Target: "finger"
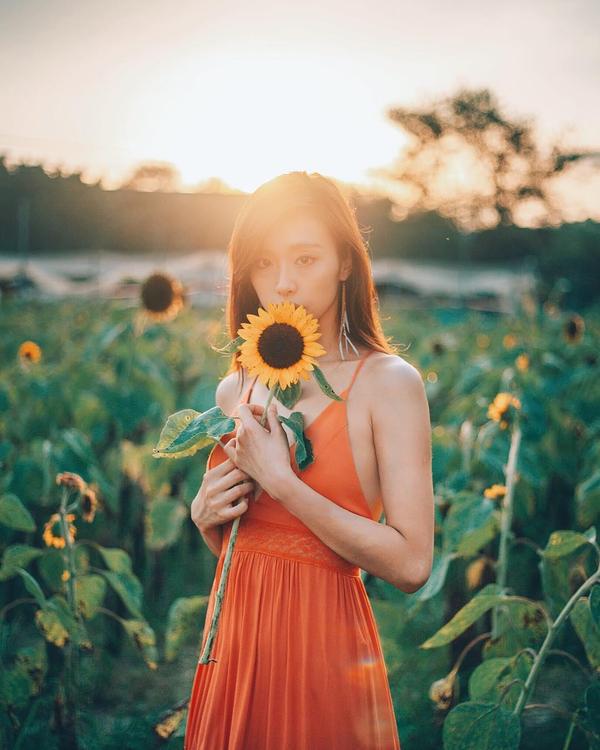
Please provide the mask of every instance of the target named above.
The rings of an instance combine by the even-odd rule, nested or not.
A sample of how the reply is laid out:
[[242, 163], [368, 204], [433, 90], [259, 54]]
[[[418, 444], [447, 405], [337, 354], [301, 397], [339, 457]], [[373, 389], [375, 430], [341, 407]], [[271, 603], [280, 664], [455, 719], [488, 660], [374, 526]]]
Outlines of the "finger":
[[278, 429], [283, 429], [282, 425], [278, 418], [278, 414], [276, 406], [273, 404], [269, 407], [268, 414], [268, 421], [271, 431]]
[[243, 514], [248, 508], [248, 501], [244, 499], [237, 504], [229, 508], [224, 508], [222, 511], [222, 515], [228, 520], [232, 519]]
[[[251, 409], [249, 404], [240, 404], [238, 407], [238, 412], [240, 416], [241, 424], [249, 429], [253, 429], [256, 425], [255, 413]], [[260, 407], [262, 411], [262, 407]]]
[[262, 414], [264, 411], [264, 406], [259, 404], [253, 403], [249, 403], [245, 405], [250, 409], [251, 413], [258, 414]]
[[263, 417], [265, 409], [263, 405], [255, 404], [247, 404], [250, 410], [255, 421], [260, 423], [260, 422]]
[[237, 467], [233, 459], [230, 455], [228, 447], [228, 443], [224, 444], [219, 443], [219, 444], [227, 455], [227, 458], [223, 461], [216, 465], [211, 469], [215, 476], [223, 476], [228, 473], [231, 469]]
[[235, 454], [236, 438], [231, 438], [225, 445], [224, 443], [223, 449], [229, 458], [224, 462], [228, 464], [226, 468], [228, 470], [233, 466], [235, 466]]

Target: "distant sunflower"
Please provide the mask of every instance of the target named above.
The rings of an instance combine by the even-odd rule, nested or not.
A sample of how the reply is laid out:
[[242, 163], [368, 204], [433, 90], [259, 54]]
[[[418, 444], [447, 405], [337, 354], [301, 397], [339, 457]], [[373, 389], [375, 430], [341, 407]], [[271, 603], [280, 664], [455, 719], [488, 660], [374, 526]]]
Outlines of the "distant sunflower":
[[90, 524], [94, 519], [98, 503], [96, 492], [94, 487], [88, 485], [82, 494], [81, 499], [81, 505], [82, 519]]
[[141, 304], [145, 315], [155, 322], [166, 322], [174, 319], [182, 308], [184, 304], [184, 293], [183, 286], [178, 280], [163, 272], [156, 272], [147, 277], [142, 285], [140, 294]]
[[19, 347], [18, 352], [18, 356], [21, 362], [28, 364], [31, 363], [38, 363], [41, 359], [42, 351], [38, 344], [29, 340], [25, 340]]
[[268, 304], [267, 309], [259, 308], [258, 315], [247, 314], [248, 322], [243, 324], [236, 333], [245, 340], [240, 349], [239, 362], [248, 369], [250, 376], [257, 375], [259, 380], [271, 390], [277, 384], [282, 390], [301, 379], [308, 380], [316, 362], [315, 358], [323, 355], [327, 351], [316, 341], [322, 335], [318, 330], [318, 321], [302, 305], [296, 306], [290, 302]]
[[57, 474], [55, 480], [57, 485], [70, 486], [77, 490], [78, 492], [82, 493], [87, 489], [87, 484], [80, 475], [73, 472], [65, 471]]
[[530, 359], [527, 353], [522, 353], [517, 356], [515, 362], [517, 367], [521, 372], [525, 372], [529, 369]]
[[563, 326], [563, 336], [568, 343], [574, 343], [579, 341], [583, 336], [585, 328], [585, 320], [578, 314], [572, 314]]
[[[62, 528], [60, 522], [60, 513], [55, 513], [50, 516], [49, 520], [45, 523], [43, 531], [43, 540], [46, 546], [60, 549], [65, 547], [66, 542], [62, 534]], [[73, 523], [69, 523], [75, 519], [75, 514], [67, 514], [66, 518], [68, 523], [69, 538], [71, 542], [75, 542], [76, 528]]]
[[506, 492], [506, 486], [501, 484], [494, 484], [484, 490], [484, 496], [490, 499], [497, 500], [501, 499], [505, 496]]
[[508, 392], [499, 392], [496, 396], [491, 404], [489, 404], [487, 414], [492, 419], [498, 422], [501, 429], [506, 429], [509, 425], [508, 417], [510, 408], [517, 410], [521, 408], [521, 401]]
[[457, 671], [455, 667], [450, 673], [443, 678], [437, 680], [432, 683], [429, 690], [429, 697], [435, 704], [437, 709], [441, 711], [447, 710], [452, 703], [456, 690], [456, 679]]
[[481, 584], [483, 576], [487, 563], [486, 557], [478, 557], [469, 564], [467, 568], [465, 578], [466, 576], [467, 587], [471, 590], [475, 589]]

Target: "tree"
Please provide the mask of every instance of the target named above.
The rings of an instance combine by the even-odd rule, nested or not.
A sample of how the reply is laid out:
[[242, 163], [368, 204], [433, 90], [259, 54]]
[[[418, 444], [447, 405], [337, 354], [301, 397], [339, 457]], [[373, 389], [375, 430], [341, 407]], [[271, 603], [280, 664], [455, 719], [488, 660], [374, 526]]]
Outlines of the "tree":
[[152, 192], [172, 192], [177, 190], [180, 185], [180, 175], [177, 169], [171, 164], [167, 162], [150, 162], [143, 163], [135, 167], [130, 177], [123, 182], [121, 188]]
[[562, 222], [561, 212], [552, 199], [549, 189], [550, 182], [584, 159], [600, 156], [597, 152], [564, 150], [559, 144], [552, 144], [548, 154], [543, 154], [535, 141], [533, 126], [528, 120], [510, 120], [502, 114], [494, 96], [488, 89], [474, 90], [461, 89], [458, 93], [420, 109], [394, 108], [388, 110], [387, 116], [411, 137], [408, 147], [391, 169], [374, 169], [371, 173], [396, 180], [401, 191], [400, 202], [394, 209], [398, 219], [415, 211], [436, 211], [455, 220], [464, 230], [470, 230], [512, 225], [519, 216], [525, 216], [540, 225]]

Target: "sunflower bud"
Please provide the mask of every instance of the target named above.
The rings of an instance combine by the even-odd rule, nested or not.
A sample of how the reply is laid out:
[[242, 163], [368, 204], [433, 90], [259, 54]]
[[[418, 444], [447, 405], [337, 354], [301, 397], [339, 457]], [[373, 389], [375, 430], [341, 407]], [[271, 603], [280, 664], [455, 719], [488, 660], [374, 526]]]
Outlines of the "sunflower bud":
[[457, 671], [453, 670], [444, 677], [433, 682], [430, 687], [429, 694], [429, 698], [436, 704], [436, 708], [443, 711], [447, 710], [450, 706], [454, 697]]

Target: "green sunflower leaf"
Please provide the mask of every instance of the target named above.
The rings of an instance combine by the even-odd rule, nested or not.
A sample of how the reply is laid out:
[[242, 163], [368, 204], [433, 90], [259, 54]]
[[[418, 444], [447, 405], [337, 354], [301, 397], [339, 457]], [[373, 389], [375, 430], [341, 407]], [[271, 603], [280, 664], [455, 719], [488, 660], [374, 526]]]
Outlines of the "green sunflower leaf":
[[230, 341], [220, 350], [226, 353], [232, 354], [238, 350], [244, 342], [245, 340], [243, 337], [239, 336]]
[[304, 418], [302, 412], [293, 412], [287, 417], [278, 414], [278, 419], [289, 427], [293, 431], [295, 440], [295, 459], [300, 472], [314, 462], [314, 456], [311, 442], [304, 432]]
[[301, 395], [301, 385], [299, 380], [291, 384], [286, 388], [282, 388], [277, 384], [274, 391], [274, 397], [283, 405], [290, 410], [295, 406]]
[[29, 511], [16, 495], [10, 493], [0, 497], [0, 523], [11, 528], [21, 531], [32, 532], [37, 528], [35, 522]]
[[151, 626], [142, 618], [135, 619], [121, 620], [121, 624], [141, 653], [144, 660], [150, 669], [157, 669], [158, 654], [156, 646], [156, 638], [155, 633]]
[[156, 458], [177, 458], [186, 457], [194, 454], [205, 446], [218, 441], [222, 435], [232, 432], [235, 428], [235, 420], [224, 413], [217, 405], [201, 413], [193, 409], [184, 409], [170, 415], [161, 431], [157, 445], [153, 448], [152, 455]]
[[337, 401], [343, 401], [344, 399], [337, 394], [331, 387], [326, 379], [324, 374], [320, 368], [316, 365], [313, 365], [313, 369], [312, 371], [314, 375], [316, 380], [324, 394], [330, 398]]
[[44, 554], [44, 550], [27, 545], [16, 544], [6, 548], [3, 554], [2, 563], [0, 567], [0, 581], [6, 580], [17, 574], [19, 567], [25, 567], [34, 559]]

